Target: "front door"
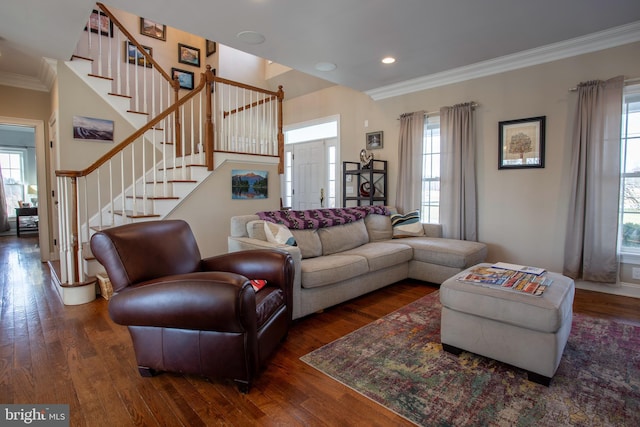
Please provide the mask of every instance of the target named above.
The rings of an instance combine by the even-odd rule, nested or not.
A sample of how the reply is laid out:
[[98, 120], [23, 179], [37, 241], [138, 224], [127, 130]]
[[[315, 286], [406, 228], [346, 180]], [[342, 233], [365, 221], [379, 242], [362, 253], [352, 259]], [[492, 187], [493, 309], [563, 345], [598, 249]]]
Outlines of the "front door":
[[292, 183], [293, 189], [292, 202], [292, 209], [297, 210], [312, 209], [324, 207], [324, 201], [321, 201], [324, 195], [326, 186], [326, 172], [325, 144], [324, 140], [293, 144], [293, 176]]

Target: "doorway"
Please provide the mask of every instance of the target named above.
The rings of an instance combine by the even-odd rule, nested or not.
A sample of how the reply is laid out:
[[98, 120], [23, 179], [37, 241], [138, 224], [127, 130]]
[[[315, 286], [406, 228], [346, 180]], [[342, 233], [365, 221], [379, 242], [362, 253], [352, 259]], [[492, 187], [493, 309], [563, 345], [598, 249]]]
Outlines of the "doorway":
[[[49, 243], [48, 204], [47, 198], [42, 196], [47, 195], [46, 164], [44, 121], [0, 116], [0, 125], [3, 129], [18, 130], [25, 134], [33, 136], [33, 146], [18, 143], [13, 145], [6, 144], [14, 147], [14, 151], [23, 153], [23, 165], [25, 171], [22, 200], [27, 203], [37, 205], [38, 209], [38, 230], [40, 257], [42, 262], [50, 260], [51, 250]], [[9, 206], [9, 210], [15, 211], [15, 206]]]
[[283, 205], [296, 210], [337, 207], [336, 203], [339, 199], [338, 171], [339, 159], [339, 115], [289, 126], [285, 130], [285, 173], [282, 179], [282, 195]]

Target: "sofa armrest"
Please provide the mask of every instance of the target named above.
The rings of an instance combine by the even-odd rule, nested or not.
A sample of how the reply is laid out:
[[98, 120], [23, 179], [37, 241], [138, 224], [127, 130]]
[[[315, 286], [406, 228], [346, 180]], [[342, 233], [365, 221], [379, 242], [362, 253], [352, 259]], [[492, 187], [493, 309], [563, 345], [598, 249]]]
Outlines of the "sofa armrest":
[[113, 296], [109, 302], [109, 313], [112, 320], [116, 323], [127, 326], [147, 326], [186, 329], [223, 331], [240, 333], [256, 325], [256, 297], [250, 283], [245, 276], [226, 272], [197, 272], [164, 277], [159, 280], [147, 282], [127, 289]]
[[428, 223], [422, 223], [425, 234], [426, 237], [441, 238], [443, 237], [443, 229], [442, 224]]

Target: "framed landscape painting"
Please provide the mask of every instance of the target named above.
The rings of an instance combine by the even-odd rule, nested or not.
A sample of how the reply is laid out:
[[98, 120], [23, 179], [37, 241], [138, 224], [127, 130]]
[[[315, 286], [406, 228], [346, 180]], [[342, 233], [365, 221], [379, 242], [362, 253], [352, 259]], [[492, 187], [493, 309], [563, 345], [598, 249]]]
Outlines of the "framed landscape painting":
[[140, 17], [140, 33], [143, 35], [161, 40], [166, 42], [166, 25], [160, 24], [148, 19]]
[[172, 68], [172, 79], [178, 78], [180, 88], [185, 89], [192, 90], [194, 87], [194, 73], [189, 71], [183, 70], [176, 68]]
[[190, 65], [197, 67], [200, 67], [200, 49], [189, 46], [179, 43], [178, 46], [178, 62]]

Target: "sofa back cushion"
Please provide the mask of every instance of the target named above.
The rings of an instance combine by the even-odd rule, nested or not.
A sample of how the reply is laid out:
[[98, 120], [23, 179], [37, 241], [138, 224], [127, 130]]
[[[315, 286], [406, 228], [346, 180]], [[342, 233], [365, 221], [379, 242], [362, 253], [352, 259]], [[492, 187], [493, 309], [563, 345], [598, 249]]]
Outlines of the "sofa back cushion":
[[392, 238], [392, 229], [390, 217], [388, 215], [370, 214], [365, 217], [365, 223], [369, 236], [369, 241], [372, 242], [382, 240], [387, 240]]
[[322, 255], [328, 255], [344, 251], [358, 247], [369, 242], [369, 235], [363, 219], [351, 223], [324, 228], [321, 228], [317, 230], [322, 246]]
[[290, 230], [294, 237], [301, 252], [301, 256], [303, 259], [317, 257], [322, 255], [322, 245], [316, 229], [308, 229], [300, 230], [292, 229]]

